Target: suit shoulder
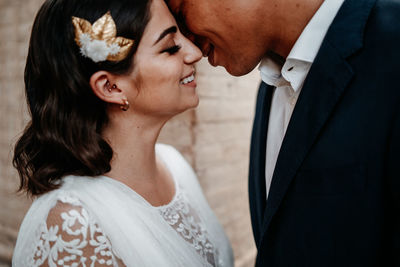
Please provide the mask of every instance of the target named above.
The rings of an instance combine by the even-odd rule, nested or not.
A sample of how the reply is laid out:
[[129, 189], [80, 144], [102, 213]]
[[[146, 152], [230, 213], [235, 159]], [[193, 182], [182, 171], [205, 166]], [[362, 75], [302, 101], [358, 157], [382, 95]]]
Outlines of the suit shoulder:
[[400, 59], [400, 54], [398, 51], [398, 46], [400, 42], [400, 0], [377, 0], [371, 12], [364, 29], [364, 47], [369, 57], [369, 60], [375, 64], [381, 63], [381, 67], [386, 68], [393, 68], [393, 64], [397, 65]]
[[398, 36], [400, 33], [400, 0], [377, 0], [375, 5], [371, 13], [370, 20], [376, 28], [384, 33], [396, 33]]

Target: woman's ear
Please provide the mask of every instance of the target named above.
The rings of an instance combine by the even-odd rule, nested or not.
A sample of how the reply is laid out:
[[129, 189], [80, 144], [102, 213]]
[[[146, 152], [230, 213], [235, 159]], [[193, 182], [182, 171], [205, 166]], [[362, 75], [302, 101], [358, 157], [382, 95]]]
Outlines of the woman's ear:
[[108, 72], [104, 71], [98, 71], [91, 76], [90, 81], [90, 85], [94, 93], [98, 97], [106, 103], [121, 104], [121, 100], [124, 96], [124, 94], [113, 81], [117, 80], [116, 76]]

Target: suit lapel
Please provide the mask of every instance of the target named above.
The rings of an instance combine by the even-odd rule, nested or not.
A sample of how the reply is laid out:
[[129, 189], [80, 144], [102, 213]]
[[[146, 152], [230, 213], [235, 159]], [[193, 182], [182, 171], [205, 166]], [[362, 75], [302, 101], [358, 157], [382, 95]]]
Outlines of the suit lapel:
[[265, 161], [266, 141], [270, 107], [272, 96], [273, 88], [262, 82], [258, 92], [255, 116], [252, 134], [251, 147], [250, 147], [249, 186], [249, 196], [251, 209], [252, 224], [255, 240], [259, 239], [261, 233], [266, 201], [265, 172]]
[[269, 194], [268, 201], [264, 216], [262, 238], [267, 230], [273, 217], [277, 211], [292, 181], [311, 147], [315, 142], [319, 133], [327, 121], [353, 75], [352, 69], [345, 59], [362, 47], [362, 33], [371, 9], [376, 0], [366, 0], [362, 1], [345, 1], [329, 30], [305, 82], [294, 111], [281, 147], [274, 173]]

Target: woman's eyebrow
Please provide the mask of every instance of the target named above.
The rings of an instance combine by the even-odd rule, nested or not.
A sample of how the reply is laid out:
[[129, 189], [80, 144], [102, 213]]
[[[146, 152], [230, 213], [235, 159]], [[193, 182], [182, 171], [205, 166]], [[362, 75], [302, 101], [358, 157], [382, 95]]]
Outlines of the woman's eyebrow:
[[168, 28], [162, 32], [157, 40], [153, 45], [153, 46], [163, 39], [163, 38], [169, 34], [174, 33], [178, 32], [177, 31], [177, 27], [175, 26], [173, 26]]

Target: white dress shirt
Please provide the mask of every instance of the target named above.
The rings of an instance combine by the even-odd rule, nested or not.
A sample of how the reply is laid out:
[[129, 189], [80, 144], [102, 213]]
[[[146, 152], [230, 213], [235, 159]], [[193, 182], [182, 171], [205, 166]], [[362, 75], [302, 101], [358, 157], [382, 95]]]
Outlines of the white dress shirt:
[[329, 28], [344, 1], [345, 0], [325, 0], [305, 28], [296, 42], [289, 54], [283, 66], [281, 66], [270, 58], [264, 58], [261, 62], [259, 68], [262, 80], [267, 84], [275, 87], [272, 100], [270, 112], [266, 146], [266, 166], [265, 170], [266, 186], [266, 193], [267, 199], [280, 148], [293, 111], [305, 80]]

